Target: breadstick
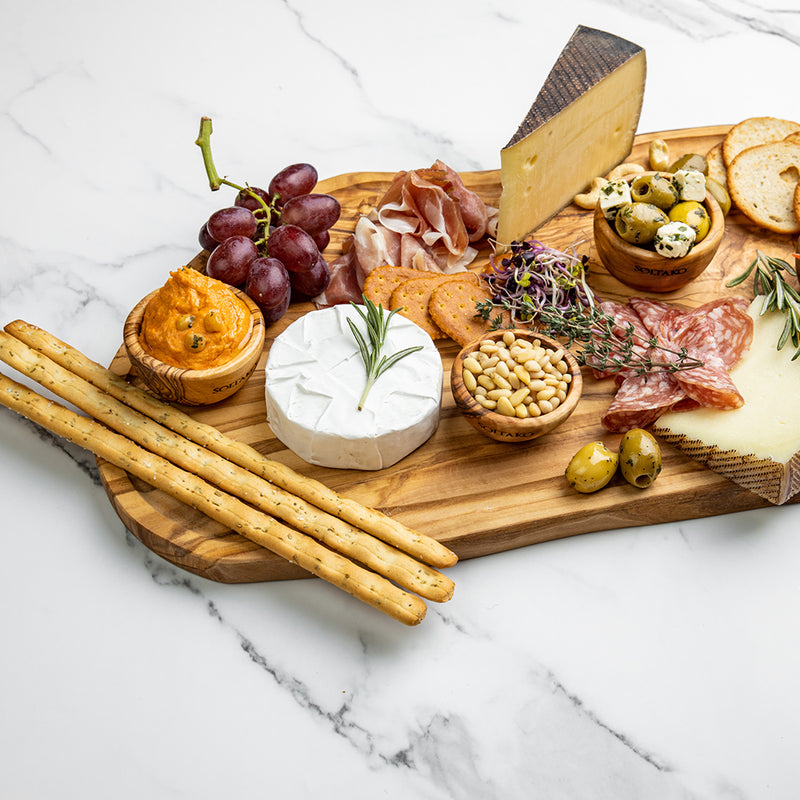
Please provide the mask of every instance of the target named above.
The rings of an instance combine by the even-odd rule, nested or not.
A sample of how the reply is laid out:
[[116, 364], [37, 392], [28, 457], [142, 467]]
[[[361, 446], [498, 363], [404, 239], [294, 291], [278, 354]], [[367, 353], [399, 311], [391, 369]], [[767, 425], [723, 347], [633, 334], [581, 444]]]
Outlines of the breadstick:
[[41, 383], [60, 397], [119, 433], [127, 436], [140, 445], [259, 508], [266, 513], [279, 518], [343, 554], [428, 599], [443, 603], [453, 597], [453, 582], [429, 566], [309, 504], [220, 456], [199, 446], [118, 401], [7, 333], [0, 332], [0, 360]]
[[457, 561], [457, 555], [435, 539], [411, 530], [398, 521], [335, 492], [316, 480], [303, 476], [284, 464], [267, 458], [249, 445], [226, 436], [212, 426], [202, 423], [144, 391], [127, 383], [124, 379], [89, 359], [74, 348], [34, 325], [17, 320], [4, 326], [7, 332], [114, 397], [175, 431], [331, 514], [338, 517], [430, 565], [439, 568], [453, 566]]
[[240, 534], [407, 625], [416, 625], [423, 619], [426, 611], [424, 601], [325, 547], [311, 538], [288, 527], [155, 454], [140, 447], [125, 437], [110, 431], [102, 425], [38, 394], [0, 373], [0, 403], [79, 446], [202, 512]]

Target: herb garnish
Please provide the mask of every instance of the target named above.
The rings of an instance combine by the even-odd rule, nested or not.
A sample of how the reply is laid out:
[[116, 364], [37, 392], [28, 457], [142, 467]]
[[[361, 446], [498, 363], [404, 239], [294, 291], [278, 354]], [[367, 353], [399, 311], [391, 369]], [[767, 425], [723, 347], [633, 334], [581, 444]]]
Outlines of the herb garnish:
[[594, 305], [591, 309], [580, 315], [565, 316], [553, 308], [543, 308], [539, 315], [539, 321], [544, 331], [553, 336], [567, 339], [567, 348], [578, 342], [582, 349], [574, 353], [578, 363], [606, 373], [616, 373], [627, 369], [638, 376], [658, 371], [673, 373], [702, 366], [704, 362], [689, 355], [686, 348], [675, 350], [660, 344], [658, 337], [646, 338], [637, 334], [632, 324], [620, 325], [611, 315]]
[[352, 300], [351, 304], [366, 323], [369, 340], [369, 345], [361, 332], [351, 319], [346, 319], [358, 345], [367, 373], [367, 380], [366, 385], [358, 405], [358, 411], [362, 410], [368, 394], [376, 380], [392, 366], [407, 355], [422, 349], [421, 345], [413, 346], [389, 356], [380, 356], [382, 351], [391, 319], [399, 309], [394, 309], [385, 317], [382, 304], [377, 306], [366, 296], [362, 295], [366, 312]]
[[769, 311], [781, 311], [786, 317], [785, 324], [777, 344], [777, 349], [781, 350], [790, 338], [797, 350], [792, 357], [793, 361], [800, 357], [800, 296], [797, 291], [785, 281], [781, 272], [785, 271], [796, 278], [798, 273], [783, 259], [765, 255], [757, 249], [755, 259], [743, 273], [726, 284], [727, 287], [733, 287], [742, 283], [754, 272], [753, 282], [754, 294], [763, 297], [760, 314], [763, 315]]

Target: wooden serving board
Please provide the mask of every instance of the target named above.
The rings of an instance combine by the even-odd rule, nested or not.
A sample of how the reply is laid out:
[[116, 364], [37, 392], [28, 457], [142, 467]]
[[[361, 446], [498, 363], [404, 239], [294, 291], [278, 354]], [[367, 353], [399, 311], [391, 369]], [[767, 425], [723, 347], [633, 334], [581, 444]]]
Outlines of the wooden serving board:
[[[599, 420], [613, 397], [612, 381], [597, 382], [587, 375], [581, 403], [570, 419], [553, 433], [528, 443], [497, 443], [481, 435], [456, 411], [449, 388], [449, 369], [459, 346], [449, 340], [440, 345], [444, 368], [444, 391], [439, 429], [428, 442], [394, 466], [377, 472], [329, 469], [306, 464], [274, 438], [265, 419], [264, 367], [271, 342], [286, 326], [313, 307], [307, 304], [292, 306], [284, 319], [268, 328], [264, 354], [255, 373], [240, 392], [220, 404], [186, 411], [271, 457], [365, 504], [379, 509], [419, 531], [439, 539], [465, 559], [578, 534], [710, 516], [767, 506], [768, 502], [664, 445], [662, 475], [648, 490], [638, 490], [619, 479], [597, 494], [581, 495], [567, 487], [563, 474], [570, 457], [585, 443], [599, 438], [614, 446], [620, 437], [604, 430]], [[305, 577], [307, 573], [105, 462], [99, 461], [100, 475], [111, 502], [127, 528], [158, 555], [191, 572], [221, 582], [249, 582]], [[705, 273], [684, 289], [658, 297], [693, 307], [712, 298], [733, 293], [724, 284], [749, 264], [758, 248], [787, 260], [793, 252], [791, 239], [762, 231], [735, 210], [728, 217], [721, 249]], [[599, 297], [624, 300], [632, 293], [598, 264], [592, 238], [592, 212], [570, 205], [536, 232], [537, 239], [560, 250], [577, 244], [578, 252], [590, 254], [590, 283]], [[341, 252], [341, 244], [352, 231], [358, 214], [368, 211], [382, 195], [394, 173], [352, 173], [321, 181], [317, 190], [336, 195], [344, 209], [325, 254], [329, 261]], [[728, 125], [639, 135], [629, 160], [647, 166], [648, 143], [656, 137], [667, 140], [673, 158], [690, 151], [705, 154], [730, 129]], [[488, 204], [497, 205], [500, 192], [499, 171], [462, 173], [466, 185], [481, 195]], [[112, 370], [125, 376], [131, 368], [122, 348], [112, 363]], [[474, 267], [484, 266], [490, 255], [486, 245]], [[735, 291], [749, 299], [752, 287], [748, 283]]]

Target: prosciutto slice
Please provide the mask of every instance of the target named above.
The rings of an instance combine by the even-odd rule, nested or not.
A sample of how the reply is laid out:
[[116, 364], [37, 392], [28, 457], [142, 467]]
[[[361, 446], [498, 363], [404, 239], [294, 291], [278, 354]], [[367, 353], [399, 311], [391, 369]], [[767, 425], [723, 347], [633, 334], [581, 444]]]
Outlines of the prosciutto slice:
[[431, 272], [452, 273], [464, 271], [479, 252], [471, 244], [495, 232], [497, 221], [497, 209], [486, 205], [476, 193], [466, 188], [460, 175], [439, 159], [430, 168], [398, 172], [373, 212], [358, 218], [353, 234], [345, 241], [342, 255], [329, 264], [332, 279], [325, 292], [313, 299], [317, 307], [361, 301], [361, 291], [366, 277], [373, 268], [387, 264]]

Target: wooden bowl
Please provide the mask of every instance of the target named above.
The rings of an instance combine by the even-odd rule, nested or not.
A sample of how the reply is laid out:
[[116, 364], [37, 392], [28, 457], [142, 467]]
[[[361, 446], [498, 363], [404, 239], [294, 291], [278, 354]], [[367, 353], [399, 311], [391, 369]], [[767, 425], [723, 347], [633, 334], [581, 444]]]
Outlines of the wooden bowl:
[[[553, 410], [539, 416], [522, 419], [504, 415], [486, 408], [479, 403], [465, 386], [463, 376], [465, 359], [478, 348], [481, 342], [488, 340], [501, 340], [508, 329], [485, 334], [466, 345], [457, 355], [451, 369], [450, 379], [452, 392], [457, 408], [475, 429], [492, 439], [503, 442], [525, 442], [547, 434], [563, 423], [577, 407], [582, 391], [582, 374], [578, 362], [569, 351], [563, 350], [571, 379], [565, 401]], [[553, 350], [563, 349], [558, 341], [529, 330], [517, 329], [512, 331], [517, 338], [540, 341], [543, 347]]]
[[720, 206], [708, 191], [704, 203], [710, 218], [710, 230], [702, 241], [693, 246], [687, 255], [681, 258], [667, 258], [650, 249], [631, 244], [620, 238], [613, 226], [605, 218], [599, 204], [595, 207], [593, 227], [595, 244], [599, 258], [609, 273], [627, 286], [639, 290], [662, 293], [672, 291], [684, 286], [699, 276], [710, 264], [720, 246], [725, 226], [724, 215]]
[[247, 305], [251, 319], [250, 329], [243, 346], [230, 361], [219, 366], [206, 369], [185, 369], [169, 365], [148, 354], [141, 345], [140, 334], [145, 307], [158, 290], [150, 293], [135, 306], [126, 319], [123, 331], [124, 345], [133, 370], [145, 383], [150, 390], [165, 400], [192, 406], [213, 404], [228, 398], [241, 388], [253, 372], [263, 351], [265, 339], [265, 324], [260, 309], [244, 292], [232, 287], [233, 292]]

